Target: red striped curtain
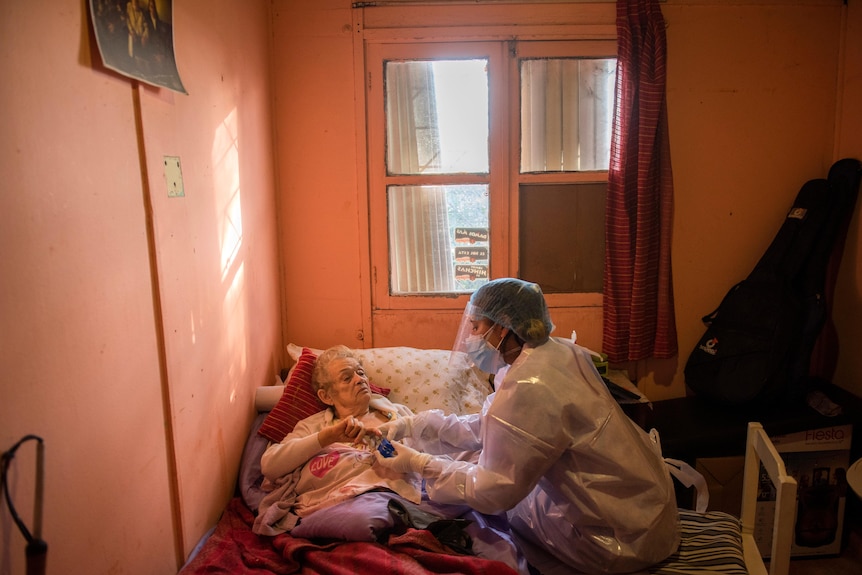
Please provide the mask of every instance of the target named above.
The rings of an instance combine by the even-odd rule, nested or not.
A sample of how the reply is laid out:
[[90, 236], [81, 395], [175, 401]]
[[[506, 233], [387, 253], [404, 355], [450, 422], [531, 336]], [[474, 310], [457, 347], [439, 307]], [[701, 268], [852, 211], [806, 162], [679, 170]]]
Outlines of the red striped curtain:
[[617, 0], [618, 66], [606, 212], [606, 256], [604, 278], [603, 350], [612, 362], [636, 361], [649, 358], [665, 359], [677, 355], [677, 345], [671, 269], [671, 237], [673, 202], [673, 190], [666, 111], [666, 50], [665, 23], [657, 0]]

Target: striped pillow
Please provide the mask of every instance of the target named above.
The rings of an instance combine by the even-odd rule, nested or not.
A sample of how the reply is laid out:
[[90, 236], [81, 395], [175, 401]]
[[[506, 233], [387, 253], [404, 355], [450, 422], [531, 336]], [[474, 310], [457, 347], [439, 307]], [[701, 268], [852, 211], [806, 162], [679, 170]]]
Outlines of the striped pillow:
[[695, 511], [681, 508], [679, 511], [681, 539], [677, 552], [648, 570], [649, 575], [748, 575], [742, 541], [740, 520], [732, 515], [718, 511], [710, 511], [702, 514]]
[[280, 442], [295, 426], [299, 421], [316, 413], [326, 408], [313, 391], [311, 384], [312, 372], [316, 358], [315, 353], [304, 347], [296, 365], [286, 383], [284, 392], [276, 405], [266, 417], [257, 433], [273, 442]]

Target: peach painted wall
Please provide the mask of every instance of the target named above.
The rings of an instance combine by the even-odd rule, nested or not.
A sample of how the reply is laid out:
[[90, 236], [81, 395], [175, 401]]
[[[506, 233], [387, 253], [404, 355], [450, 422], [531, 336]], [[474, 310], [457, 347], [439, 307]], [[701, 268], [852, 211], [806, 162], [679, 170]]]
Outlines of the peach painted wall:
[[712, 311], [732, 285], [747, 276], [782, 224], [785, 215], [800, 187], [808, 180], [825, 176], [833, 160], [842, 6], [840, 2], [748, 2], [734, 5], [696, 0], [680, 0], [662, 6], [667, 22], [668, 54], [668, 101], [675, 189], [675, 219], [673, 245], [674, 281], [680, 351], [673, 379], [661, 381], [662, 361], [647, 366], [647, 384], [650, 397], [675, 396], [684, 390], [682, 372], [686, 358], [705, 328], [699, 318]]
[[357, 145], [355, 98], [353, 85], [354, 63], [350, 2], [345, 0], [325, 0], [310, 2], [276, 0], [273, 4], [273, 79], [276, 99], [275, 118], [279, 204], [279, 240], [281, 244], [283, 281], [289, 284], [283, 294], [285, 341], [321, 348], [338, 343], [362, 348], [362, 342], [356, 337], [363, 330], [363, 299], [368, 292], [360, 258], [361, 246], [360, 188], [357, 178]]
[[[249, 3], [174, 2], [177, 48], [189, 97], [171, 92], [143, 93], [141, 99], [148, 172], [155, 175], [152, 185], [159, 286], [162, 294], [167, 369], [178, 472], [185, 552], [218, 519], [226, 501], [234, 492], [238, 462], [253, 415], [254, 388], [271, 383], [282, 364], [281, 328], [272, 141], [271, 90], [269, 79], [269, 3], [261, 0]], [[164, 155], [181, 157], [186, 197], [168, 198], [162, 178]]]
[[[233, 491], [239, 458], [253, 413], [253, 389], [270, 382], [281, 363], [282, 350], [269, 70], [270, 30], [269, 1], [190, 0], [173, 4], [178, 65], [189, 96], [147, 87], [104, 69], [90, 30], [88, 3], [80, 0], [38, 0], [0, 3], [0, 113], [3, 136], [0, 140], [0, 244], [0, 446], [4, 451], [26, 433], [42, 436], [47, 447], [43, 537], [48, 543], [48, 573], [171, 574], [217, 518]], [[26, 443], [15, 460], [10, 491], [25, 522], [32, 528], [34, 449]], [[25, 543], [4, 507], [0, 513], [0, 573], [23, 573]], [[181, 157], [186, 197], [168, 199], [162, 164], [164, 155]]]
[[[642, 362], [629, 368], [652, 399], [676, 397], [686, 394], [682, 371], [689, 353], [704, 329], [699, 318], [712, 310], [733, 284], [747, 275], [777, 231], [795, 195], [806, 180], [823, 176], [838, 156], [862, 157], [859, 111], [849, 102], [859, 102], [859, 33], [842, 35], [844, 7], [840, 0], [752, 0], [731, 3], [714, 0], [668, 0], [661, 5], [668, 25], [668, 101], [676, 200], [673, 246], [674, 279], [680, 354], [675, 360]], [[276, 0], [274, 13], [279, 187], [284, 278], [285, 340], [321, 348], [338, 342], [356, 346], [405, 344], [427, 347], [449, 347], [461, 313], [430, 313], [422, 321], [401, 321], [397, 312], [390, 314], [385, 329], [371, 333], [365, 206], [362, 172], [361, 102], [353, 84], [361, 56], [354, 52], [351, 1], [336, 0], [302, 3]], [[854, 223], [836, 297], [836, 322], [844, 349], [859, 337], [859, 310], [858, 223]], [[583, 343], [598, 350], [601, 343], [601, 315], [569, 310], [563, 323], [573, 321]], [[859, 359], [842, 353], [835, 382], [859, 393]], [[859, 32], [859, 7], [851, 8], [849, 26]], [[836, 128], [837, 105], [843, 98], [845, 111]], [[422, 7], [411, 12], [421, 23]], [[846, 66], [844, 88], [837, 83]]]

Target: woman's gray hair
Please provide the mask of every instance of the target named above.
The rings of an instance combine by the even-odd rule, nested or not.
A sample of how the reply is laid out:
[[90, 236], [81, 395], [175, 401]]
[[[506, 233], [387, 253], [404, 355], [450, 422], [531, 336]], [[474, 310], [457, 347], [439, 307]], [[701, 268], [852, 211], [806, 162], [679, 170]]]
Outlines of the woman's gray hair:
[[327, 349], [320, 354], [316, 360], [313, 368], [311, 382], [315, 393], [321, 389], [328, 390], [332, 382], [329, 377], [329, 365], [333, 360], [345, 358], [351, 358], [357, 361], [361, 366], [361, 360], [353, 350], [344, 345], [337, 345]]

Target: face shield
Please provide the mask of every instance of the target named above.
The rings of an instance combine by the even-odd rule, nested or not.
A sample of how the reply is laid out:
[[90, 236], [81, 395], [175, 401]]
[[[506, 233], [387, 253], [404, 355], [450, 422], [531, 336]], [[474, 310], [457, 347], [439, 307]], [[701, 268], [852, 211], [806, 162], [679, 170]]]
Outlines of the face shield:
[[[526, 345], [535, 347], [546, 342], [554, 328], [541, 288], [537, 284], [514, 278], [502, 278], [493, 280], [482, 286], [473, 293], [465, 309], [453, 346], [453, 355], [450, 359], [451, 364], [455, 355], [466, 354], [473, 355], [480, 347], [476, 337], [484, 334], [494, 323], [511, 330]], [[489, 372], [488, 366], [501, 366], [506, 363], [501, 359], [492, 361], [486, 356], [480, 369]]]
[[[493, 320], [482, 315], [480, 310], [469, 301], [465, 308], [453, 346], [453, 352], [466, 353], [469, 347], [467, 341], [472, 336], [483, 336], [493, 323]], [[483, 319], [487, 320], [487, 323], [477, 324]]]
[[493, 320], [481, 314], [481, 310], [472, 304], [468, 303], [461, 321], [450, 358], [450, 366], [455, 361], [468, 361], [484, 372], [493, 374], [506, 365], [499, 349], [502, 339], [495, 348], [488, 341], [488, 336], [494, 324]]

